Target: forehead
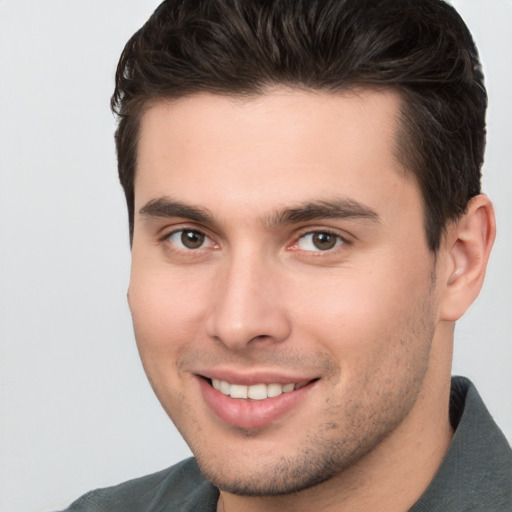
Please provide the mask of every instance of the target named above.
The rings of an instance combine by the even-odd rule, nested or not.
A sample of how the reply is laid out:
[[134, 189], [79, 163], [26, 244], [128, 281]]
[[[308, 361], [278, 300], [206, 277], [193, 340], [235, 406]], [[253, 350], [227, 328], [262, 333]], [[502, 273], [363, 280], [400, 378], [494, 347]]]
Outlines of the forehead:
[[336, 195], [342, 195], [359, 201], [376, 203], [386, 201], [383, 192], [414, 186], [395, 156], [396, 137], [400, 99], [394, 91], [363, 90], [343, 93], [333, 93], [276, 89], [263, 94], [240, 98], [203, 93], [171, 101], [157, 102], [146, 111], [141, 120], [135, 188], [136, 212], [146, 202], [161, 196], [169, 195], [194, 204], [213, 205], [220, 209], [226, 203], [239, 208], [261, 210], [292, 201], [304, 201]]

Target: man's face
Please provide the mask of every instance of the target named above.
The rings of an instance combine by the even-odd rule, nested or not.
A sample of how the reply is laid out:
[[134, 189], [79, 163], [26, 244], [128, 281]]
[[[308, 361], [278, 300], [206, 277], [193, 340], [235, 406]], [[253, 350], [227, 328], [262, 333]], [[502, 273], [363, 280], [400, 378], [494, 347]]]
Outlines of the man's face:
[[368, 457], [399, 429], [407, 430], [426, 420], [421, 410], [429, 400], [431, 347], [438, 320], [433, 255], [427, 250], [421, 194], [414, 180], [402, 170], [393, 153], [399, 100], [393, 92], [362, 91], [358, 94], [330, 94], [277, 89], [262, 95], [241, 99], [205, 94], [153, 105], [142, 118], [135, 189], [135, 221], [132, 270], [129, 297], [139, 351], [146, 371], [159, 400], [191, 448], [208, 479], [230, 492], [260, 495], [291, 492], [319, 483]]

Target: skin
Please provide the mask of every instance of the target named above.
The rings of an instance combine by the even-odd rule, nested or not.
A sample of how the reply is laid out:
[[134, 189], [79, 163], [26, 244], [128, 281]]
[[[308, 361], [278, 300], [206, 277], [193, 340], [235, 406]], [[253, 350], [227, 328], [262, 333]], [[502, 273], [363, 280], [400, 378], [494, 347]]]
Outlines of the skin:
[[[202, 94], [153, 104], [142, 117], [135, 185], [135, 215], [132, 268], [129, 297], [138, 347], [146, 373], [162, 405], [192, 449], [205, 475], [222, 490], [218, 510], [381, 510], [408, 510], [425, 490], [442, 460], [452, 436], [448, 413], [453, 326], [479, 292], [494, 232], [492, 206], [483, 195], [473, 199], [464, 218], [448, 226], [437, 257], [427, 249], [421, 193], [414, 179], [400, 165], [394, 152], [400, 98], [392, 91], [361, 90], [357, 93], [334, 94], [278, 89], [244, 99]], [[268, 423], [253, 428], [229, 424], [212, 409], [202, 391], [206, 377], [220, 376], [232, 381], [243, 376], [251, 381], [302, 380], [309, 382], [291, 408]], [[183, 232], [198, 244], [195, 248], [183, 245]]]

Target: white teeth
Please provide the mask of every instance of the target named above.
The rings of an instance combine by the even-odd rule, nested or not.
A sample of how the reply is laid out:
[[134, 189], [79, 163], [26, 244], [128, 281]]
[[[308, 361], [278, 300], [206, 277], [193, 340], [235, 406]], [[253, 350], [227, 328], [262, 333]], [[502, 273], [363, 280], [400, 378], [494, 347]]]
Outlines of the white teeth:
[[248, 398], [255, 400], [262, 400], [266, 398], [267, 398], [267, 386], [264, 384], [256, 384], [258, 385], [253, 385], [248, 387], [248, 391], [247, 394]]
[[231, 384], [230, 389], [230, 396], [233, 398], [237, 398], [246, 399], [248, 396], [248, 387], [244, 385]]
[[271, 384], [257, 384], [249, 386], [237, 384], [230, 384], [229, 382], [216, 379], [212, 379], [212, 386], [217, 390], [224, 394], [233, 398], [243, 399], [262, 400], [267, 398], [276, 397], [284, 393], [290, 392], [300, 388], [307, 384], [307, 382], [302, 382], [298, 384], [292, 383], [283, 385], [275, 383]]
[[283, 392], [282, 386], [278, 384], [269, 384], [267, 387], [267, 396], [270, 397], [275, 397], [281, 395]]
[[230, 385], [228, 382], [224, 381], [220, 381], [220, 385], [219, 389], [223, 394], [228, 395], [230, 394]]

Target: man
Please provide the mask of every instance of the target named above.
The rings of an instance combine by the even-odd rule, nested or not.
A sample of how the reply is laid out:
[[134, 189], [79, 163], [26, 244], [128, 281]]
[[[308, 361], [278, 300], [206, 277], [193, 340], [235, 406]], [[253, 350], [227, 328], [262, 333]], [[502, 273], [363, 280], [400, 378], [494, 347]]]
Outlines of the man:
[[453, 9], [440, 0], [345, 0], [273, 1], [185, 0], [164, 2], [141, 30], [130, 39], [120, 60], [112, 104], [120, 119], [116, 137], [120, 178], [126, 194], [132, 244], [132, 272], [128, 297], [142, 363], [157, 396], [196, 457], [157, 474], [87, 494], [68, 510], [203, 510], [208, 511], [455, 510], [512, 510], [512, 452], [469, 380], [450, 378], [454, 325], [479, 294], [495, 232], [492, 204], [479, 190], [484, 147], [486, 95], [477, 53], [467, 28]]

